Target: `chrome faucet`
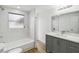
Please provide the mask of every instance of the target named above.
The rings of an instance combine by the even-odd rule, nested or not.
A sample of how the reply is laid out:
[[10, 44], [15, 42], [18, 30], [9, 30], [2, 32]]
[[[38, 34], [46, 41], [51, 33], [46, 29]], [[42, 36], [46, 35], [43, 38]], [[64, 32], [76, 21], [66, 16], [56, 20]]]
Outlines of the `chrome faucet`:
[[67, 31], [61, 31], [61, 34], [63, 34]]

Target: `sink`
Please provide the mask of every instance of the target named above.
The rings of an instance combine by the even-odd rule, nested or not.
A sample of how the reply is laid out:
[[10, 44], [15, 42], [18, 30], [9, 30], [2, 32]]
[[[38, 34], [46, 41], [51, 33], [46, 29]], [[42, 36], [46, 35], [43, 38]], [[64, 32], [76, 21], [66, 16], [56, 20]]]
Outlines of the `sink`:
[[70, 35], [66, 34], [61, 34], [57, 33], [56, 35], [69, 38], [79, 39], [79, 37], [77, 36]]
[[70, 38], [78, 38], [79, 40], [79, 35], [75, 34], [69, 33], [66, 32], [62, 34], [61, 32], [52, 32], [49, 34], [53, 35], [52, 34], [59, 36]]
[[59, 33], [56, 33], [55, 35], [67, 37], [67, 35]]

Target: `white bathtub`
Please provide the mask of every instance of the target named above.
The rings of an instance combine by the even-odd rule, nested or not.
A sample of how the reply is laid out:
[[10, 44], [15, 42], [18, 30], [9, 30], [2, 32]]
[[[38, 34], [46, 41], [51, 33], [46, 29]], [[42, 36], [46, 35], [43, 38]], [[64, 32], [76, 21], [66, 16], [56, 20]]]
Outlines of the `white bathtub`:
[[7, 43], [3, 43], [4, 45], [4, 52], [6, 52], [12, 49], [17, 48], [21, 48], [25, 51], [26, 49], [26, 52], [29, 48], [30, 49], [34, 48], [34, 40], [28, 38], [26, 39], [22, 39], [20, 40]]

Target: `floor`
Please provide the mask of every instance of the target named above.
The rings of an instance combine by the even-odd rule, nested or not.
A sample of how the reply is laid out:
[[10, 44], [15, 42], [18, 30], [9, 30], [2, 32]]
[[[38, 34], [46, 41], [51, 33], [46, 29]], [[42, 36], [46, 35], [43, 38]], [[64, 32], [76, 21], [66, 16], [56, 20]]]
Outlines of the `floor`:
[[26, 53], [40, 53], [37, 48], [33, 48], [33, 49], [27, 51]]
[[37, 40], [36, 44], [36, 48], [33, 48], [25, 52], [26, 53], [47, 53], [44, 51], [46, 51], [44, 43], [40, 42], [42, 41]]
[[45, 50], [46, 52], [45, 44], [38, 40], [36, 42], [36, 48], [31, 49], [25, 52], [26, 53], [46, 53]]

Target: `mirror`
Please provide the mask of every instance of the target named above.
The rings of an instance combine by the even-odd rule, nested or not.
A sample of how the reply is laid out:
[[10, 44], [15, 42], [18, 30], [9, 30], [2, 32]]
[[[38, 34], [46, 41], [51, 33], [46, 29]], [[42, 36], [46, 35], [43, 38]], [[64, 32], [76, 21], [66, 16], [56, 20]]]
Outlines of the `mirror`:
[[24, 15], [14, 13], [10, 13], [9, 11], [9, 28], [24, 28]]
[[79, 35], [79, 11], [76, 12], [70, 13], [69, 13], [56, 16], [53, 16], [52, 19], [52, 31], [60, 31], [61, 32], [62, 31], [74, 33], [78, 33]]

